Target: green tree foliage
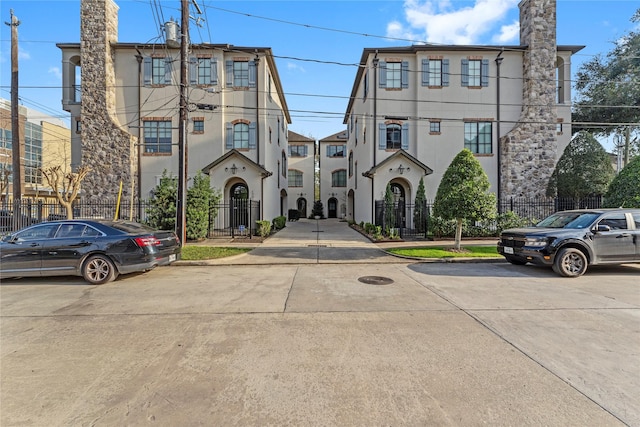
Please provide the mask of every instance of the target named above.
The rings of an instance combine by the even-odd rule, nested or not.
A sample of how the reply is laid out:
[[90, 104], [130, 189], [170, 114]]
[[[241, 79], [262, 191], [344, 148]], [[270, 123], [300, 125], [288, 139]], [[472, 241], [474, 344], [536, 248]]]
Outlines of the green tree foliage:
[[[572, 122], [577, 123], [591, 123], [583, 126], [573, 124], [574, 131], [587, 130], [597, 135], [609, 135], [613, 133], [625, 136], [628, 148], [633, 145], [638, 148], [639, 141], [638, 134], [640, 119], [640, 83], [640, 32], [633, 30], [627, 34], [616, 39], [614, 48], [604, 56], [598, 55], [590, 61], [583, 64], [576, 74], [575, 88], [576, 96], [573, 105]], [[640, 8], [632, 15], [631, 22], [636, 24], [640, 23]], [[626, 126], [621, 123], [635, 123], [627, 133]], [[602, 127], [595, 124], [608, 124]]]
[[640, 156], [637, 156], [613, 179], [604, 198], [604, 203], [606, 207], [615, 207], [640, 208]]
[[479, 163], [470, 150], [464, 149], [455, 157], [445, 172], [438, 188], [433, 208], [433, 215], [448, 220], [456, 219], [455, 249], [460, 249], [463, 222], [465, 219], [476, 221], [494, 218], [496, 214], [496, 195], [488, 192], [490, 186], [489, 179]]
[[603, 195], [606, 191], [613, 178], [615, 173], [609, 156], [600, 143], [589, 133], [581, 130], [571, 141], [565, 149], [556, 166], [547, 186], [547, 195], [551, 197], [562, 197], [573, 198], [577, 203], [581, 199], [586, 197]]
[[150, 205], [148, 209], [148, 216], [147, 223], [152, 227], [163, 230], [175, 230], [177, 190], [177, 178], [170, 174], [169, 175], [165, 169], [158, 185], [152, 192], [152, 196], [149, 201]]
[[391, 188], [390, 184], [388, 182], [385, 190], [384, 201], [384, 215], [383, 222], [386, 234], [389, 234], [389, 229], [396, 227], [395, 212], [394, 197]]
[[323, 204], [321, 200], [316, 200], [314, 202], [311, 214], [311, 218], [315, 218], [316, 216], [322, 219], [324, 219], [324, 211]]
[[208, 230], [210, 210], [210, 205], [214, 206], [212, 213], [214, 217], [217, 212], [217, 207], [220, 197], [220, 193], [211, 188], [209, 176], [199, 171], [193, 179], [193, 186], [187, 190], [186, 213], [186, 237], [190, 240], [197, 240], [206, 238]]
[[423, 177], [421, 177], [419, 183], [416, 193], [416, 196], [414, 202], [414, 211], [413, 215], [414, 219], [414, 225], [420, 234], [425, 231], [427, 222], [428, 214], [428, 208], [426, 205], [426, 195]]

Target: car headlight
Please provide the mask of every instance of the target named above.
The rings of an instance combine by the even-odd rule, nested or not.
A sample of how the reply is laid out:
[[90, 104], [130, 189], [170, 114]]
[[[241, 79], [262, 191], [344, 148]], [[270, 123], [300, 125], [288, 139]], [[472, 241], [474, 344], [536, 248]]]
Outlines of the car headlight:
[[525, 242], [525, 246], [534, 247], [542, 247], [546, 246], [548, 242], [546, 237], [526, 237]]

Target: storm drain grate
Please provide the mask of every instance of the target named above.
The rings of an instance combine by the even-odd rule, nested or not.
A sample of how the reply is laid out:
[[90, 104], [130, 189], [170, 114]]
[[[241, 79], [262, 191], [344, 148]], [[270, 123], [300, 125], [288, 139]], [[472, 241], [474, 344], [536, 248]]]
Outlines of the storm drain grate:
[[308, 245], [308, 247], [327, 247], [327, 245], [325, 244], [312, 244]]
[[365, 276], [358, 278], [358, 282], [359, 281], [366, 284], [377, 285], [388, 285], [393, 283], [395, 282], [391, 279], [386, 277], [378, 276]]

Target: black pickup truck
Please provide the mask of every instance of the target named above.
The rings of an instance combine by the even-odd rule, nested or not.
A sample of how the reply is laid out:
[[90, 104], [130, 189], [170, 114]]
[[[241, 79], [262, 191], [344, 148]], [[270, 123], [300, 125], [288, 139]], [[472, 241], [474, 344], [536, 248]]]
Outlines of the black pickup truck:
[[577, 277], [584, 274], [589, 265], [635, 263], [640, 262], [640, 209], [584, 209], [558, 212], [548, 217], [533, 227], [504, 230], [501, 234], [497, 249], [511, 264], [524, 265], [528, 263], [551, 266], [556, 273], [568, 277]]

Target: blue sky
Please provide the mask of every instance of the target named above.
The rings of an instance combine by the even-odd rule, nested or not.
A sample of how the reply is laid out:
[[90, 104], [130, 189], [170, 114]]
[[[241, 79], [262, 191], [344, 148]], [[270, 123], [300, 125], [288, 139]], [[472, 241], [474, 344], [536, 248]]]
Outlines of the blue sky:
[[[344, 129], [342, 122], [362, 49], [373, 47], [403, 46], [422, 41], [447, 44], [518, 44], [518, 0], [500, 0], [314, 1], [227, 1], [197, 0], [203, 15], [192, 14], [200, 18], [198, 26], [193, 20], [190, 30], [192, 42], [229, 43], [237, 46], [270, 47], [273, 51], [293, 121], [289, 130], [319, 139]], [[51, 1], [19, 0], [0, 0], [2, 22], [9, 22], [11, 8], [19, 20], [19, 94], [23, 105], [57, 117], [68, 118], [68, 113], [61, 110], [61, 53], [55, 44], [61, 42], [79, 42], [80, 0]], [[614, 41], [632, 29], [631, 16], [640, 6], [638, 0], [557, 0], [557, 43], [568, 45], [586, 45], [585, 49], [573, 57], [572, 71], [599, 53], [604, 54], [612, 49]], [[161, 42], [160, 22], [180, 18], [180, 0], [119, 0], [119, 42]], [[2, 25], [0, 36], [0, 97], [10, 99], [11, 70], [10, 57], [10, 26]]]

